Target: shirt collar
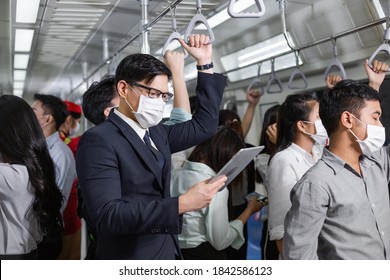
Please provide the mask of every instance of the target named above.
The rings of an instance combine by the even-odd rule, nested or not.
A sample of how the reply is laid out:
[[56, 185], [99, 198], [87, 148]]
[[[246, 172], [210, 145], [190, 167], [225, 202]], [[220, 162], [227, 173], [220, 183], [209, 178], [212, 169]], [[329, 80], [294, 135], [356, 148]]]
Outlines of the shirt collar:
[[49, 148], [51, 148], [57, 141], [61, 141], [60, 137], [58, 132], [56, 132], [54, 133], [48, 137], [46, 138], [46, 142]]
[[[339, 157], [328, 150], [328, 149], [324, 148], [323, 155], [321, 159], [322, 160], [331, 168], [332, 168], [335, 174], [336, 174], [342, 170], [342, 169], [346, 168], [356, 173], [352, 167], [347, 163]], [[371, 167], [374, 163], [374, 161], [368, 157], [367, 157], [363, 155], [359, 159], [359, 163], [363, 166], [367, 168]]]
[[124, 113], [119, 112], [117, 108], [114, 108], [114, 113], [129, 125], [137, 134], [142, 140], [144, 136], [147, 129], [142, 128], [140, 125], [130, 118], [123, 114]]

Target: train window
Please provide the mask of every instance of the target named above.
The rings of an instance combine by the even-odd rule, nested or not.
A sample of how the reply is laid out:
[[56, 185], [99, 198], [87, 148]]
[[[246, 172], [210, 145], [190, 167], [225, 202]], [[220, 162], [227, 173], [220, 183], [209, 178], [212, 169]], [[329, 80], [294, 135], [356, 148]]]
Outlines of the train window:
[[[232, 82], [253, 77], [257, 75], [257, 62], [265, 60], [269, 58], [274, 57], [290, 50], [290, 49], [282, 33], [276, 36], [233, 53], [221, 57], [221, 61], [223, 66], [226, 71], [235, 70], [228, 73], [228, 79]], [[288, 68], [295, 66], [295, 57], [294, 52], [286, 55], [279, 57], [275, 66], [275, 71]], [[271, 72], [271, 66], [270, 61], [264, 61], [262, 68], [262, 74]], [[299, 57], [299, 64], [302, 65], [302, 61]]]

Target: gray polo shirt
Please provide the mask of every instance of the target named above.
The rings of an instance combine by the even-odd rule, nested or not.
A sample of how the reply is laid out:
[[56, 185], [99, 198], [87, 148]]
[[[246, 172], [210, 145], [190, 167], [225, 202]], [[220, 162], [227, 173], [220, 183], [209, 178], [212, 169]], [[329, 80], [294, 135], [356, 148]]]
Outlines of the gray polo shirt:
[[338, 157], [325, 149], [322, 157], [318, 163], [311, 168], [293, 188], [290, 195], [292, 206], [285, 219], [285, 232], [283, 240], [283, 259], [390, 259], [390, 207], [388, 183], [390, 178], [389, 157], [389, 147], [385, 147], [371, 157], [362, 156], [360, 162], [361, 171], [363, 175], [361, 176], [350, 166]]

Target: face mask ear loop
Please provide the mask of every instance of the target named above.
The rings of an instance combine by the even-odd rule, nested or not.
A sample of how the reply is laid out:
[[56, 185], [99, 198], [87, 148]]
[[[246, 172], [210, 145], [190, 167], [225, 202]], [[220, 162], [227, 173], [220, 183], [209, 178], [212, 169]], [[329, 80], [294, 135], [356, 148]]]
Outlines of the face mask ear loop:
[[129, 103], [125, 97], [124, 100], [131, 109], [134, 114], [135, 112], [135, 111], [131, 105]]
[[[367, 124], [366, 124], [362, 121], [352, 114], [350, 115], [362, 124], [366, 126], [367, 128]], [[355, 138], [359, 141], [364, 141], [362, 140], [361, 140], [354, 134], [350, 128], [349, 129], [349, 130]]]
[[353, 132], [349, 127], [348, 129], [355, 138], [359, 141], [361, 141]]

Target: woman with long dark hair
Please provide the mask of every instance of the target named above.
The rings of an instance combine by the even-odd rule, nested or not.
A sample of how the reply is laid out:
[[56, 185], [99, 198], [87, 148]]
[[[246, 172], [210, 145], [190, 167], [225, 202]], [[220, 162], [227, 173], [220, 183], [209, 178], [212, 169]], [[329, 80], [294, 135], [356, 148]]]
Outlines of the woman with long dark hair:
[[[276, 127], [277, 117], [278, 111], [281, 105], [277, 104], [270, 108], [265, 112], [260, 137], [260, 141], [259, 145], [264, 147], [260, 154], [256, 157], [256, 168], [257, 172], [256, 176], [257, 182], [264, 185], [265, 191], [269, 192], [268, 191], [265, 185], [266, 177], [270, 155], [274, 154], [276, 147]], [[279, 258], [279, 253], [277, 249], [276, 242], [269, 240], [268, 223], [268, 207], [265, 207], [261, 213], [261, 219], [263, 223], [262, 236], [260, 244], [263, 260], [274, 260]]]
[[0, 96], [0, 200], [1, 204], [0, 211], [0, 259], [37, 259], [36, 251], [38, 244], [47, 236], [57, 235], [62, 229], [62, 220], [60, 210], [62, 202], [62, 196], [55, 182], [55, 169], [47, 148], [43, 132], [31, 107], [21, 98], [9, 95]]
[[269, 203], [269, 209], [268, 226], [271, 240], [275, 240], [281, 256], [282, 248], [282, 240], [284, 232], [284, 219], [291, 205], [289, 198], [289, 194], [294, 185], [302, 176], [305, 172], [317, 162], [321, 155], [327, 140], [327, 135], [319, 116], [319, 103], [317, 99], [308, 94], [294, 94], [288, 96], [279, 109], [277, 124], [277, 138], [276, 149], [271, 158], [267, 172], [266, 179], [266, 186], [268, 191]]
[[[182, 232], [179, 236], [180, 246], [184, 259], [226, 259], [227, 257], [225, 249], [230, 246], [236, 249], [240, 248], [243, 244], [245, 240], [243, 233], [243, 226], [254, 212], [260, 211], [264, 203], [254, 200], [250, 201], [247, 207], [237, 219], [229, 222], [228, 207], [228, 201], [229, 193], [228, 188], [225, 188], [216, 194], [209, 206], [200, 210], [188, 212], [183, 215], [183, 221]], [[240, 149], [245, 147], [243, 140], [230, 126], [222, 126], [212, 138], [195, 147], [188, 160], [184, 162], [182, 167], [172, 171], [171, 184], [171, 196], [178, 196], [186, 192], [193, 184], [207, 179], [215, 175]]]

